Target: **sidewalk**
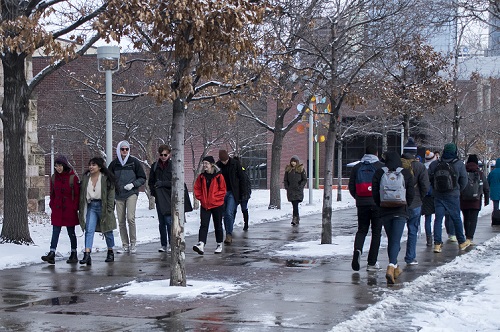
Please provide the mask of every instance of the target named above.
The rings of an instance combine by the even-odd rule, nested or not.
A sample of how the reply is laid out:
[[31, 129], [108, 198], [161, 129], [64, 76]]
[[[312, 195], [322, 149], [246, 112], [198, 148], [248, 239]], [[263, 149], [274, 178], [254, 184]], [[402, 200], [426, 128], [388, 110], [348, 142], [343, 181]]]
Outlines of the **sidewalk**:
[[[223, 280], [242, 285], [242, 291], [219, 298], [201, 298], [182, 300], [166, 298], [126, 297], [112, 290], [133, 280], [147, 281], [169, 279], [169, 254], [157, 252], [158, 242], [139, 246], [137, 255], [120, 254], [112, 264], [104, 263], [105, 253], [94, 253], [91, 267], [56, 262], [55, 266], [41, 264], [0, 271], [0, 331], [228, 331], [295, 331], [299, 329], [313, 331], [326, 331], [377, 301], [384, 292], [405, 287], [402, 283], [411, 281], [435, 268], [454, 259], [458, 253], [457, 244], [446, 243], [441, 254], [434, 254], [431, 248], [425, 246], [425, 238], [419, 238], [417, 253], [419, 266], [407, 267], [402, 264], [404, 271], [397, 283], [389, 289], [385, 281], [386, 251], [382, 248], [378, 258], [383, 269], [378, 272], [365, 272], [367, 255], [363, 255], [360, 272], [351, 271], [351, 256], [316, 259], [276, 258], [272, 253], [292, 241], [302, 242], [319, 239], [321, 232], [321, 215], [302, 217], [300, 226], [296, 228], [290, 226], [289, 220], [256, 225], [247, 232], [235, 229], [233, 246], [225, 246], [222, 255], [213, 255], [215, 246], [213, 234], [209, 234], [208, 250], [203, 257], [190, 250], [197, 241], [197, 236], [186, 237], [186, 271], [188, 280]], [[333, 234], [354, 234], [356, 230], [356, 209], [333, 211]], [[499, 230], [492, 230], [488, 216], [479, 220], [474, 243], [480, 244], [496, 235]], [[400, 262], [404, 254], [403, 248], [400, 255]]]

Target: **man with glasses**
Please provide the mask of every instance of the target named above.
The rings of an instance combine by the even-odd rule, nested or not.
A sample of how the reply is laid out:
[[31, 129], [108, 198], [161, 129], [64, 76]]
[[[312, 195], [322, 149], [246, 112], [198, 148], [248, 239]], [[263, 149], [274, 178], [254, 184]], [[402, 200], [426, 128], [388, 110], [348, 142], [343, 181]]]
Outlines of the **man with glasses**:
[[[116, 193], [115, 197], [116, 209], [119, 224], [119, 228], [123, 249], [124, 252], [136, 253], [136, 232], [135, 215], [138, 196], [140, 186], [144, 185], [146, 180], [146, 175], [144, 170], [140, 161], [130, 155], [130, 144], [126, 141], [120, 141], [117, 146], [116, 150], [117, 158], [110, 163], [109, 170], [113, 173], [116, 178]], [[127, 221], [128, 223], [128, 231], [127, 228]]]

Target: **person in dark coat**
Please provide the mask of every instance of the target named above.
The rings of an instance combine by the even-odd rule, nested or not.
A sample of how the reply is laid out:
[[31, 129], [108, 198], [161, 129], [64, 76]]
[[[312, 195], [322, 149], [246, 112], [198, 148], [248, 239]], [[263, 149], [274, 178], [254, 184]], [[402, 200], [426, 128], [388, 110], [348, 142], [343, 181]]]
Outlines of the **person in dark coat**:
[[390, 171], [394, 171], [398, 168], [402, 168], [402, 164], [400, 156], [397, 152], [386, 152], [385, 157], [385, 167], [377, 170], [373, 178], [372, 184], [374, 201], [379, 207], [379, 215], [382, 220], [388, 240], [388, 245], [387, 250], [389, 259], [389, 263], [386, 274], [386, 279], [389, 284], [393, 284], [402, 271], [398, 266], [397, 259], [401, 246], [401, 238], [403, 234], [404, 228], [409, 217], [408, 207], [412, 204], [414, 197], [413, 177], [411, 173], [408, 169], [402, 169], [401, 173], [404, 177], [404, 181], [406, 190], [406, 205], [394, 207], [381, 207], [380, 189], [382, 176], [384, 175], [384, 168], [386, 168]]
[[[426, 245], [430, 247], [433, 245], [432, 226], [432, 216], [435, 212], [434, 203], [434, 198], [432, 192], [432, 186], [430, 186], [426, 196], [422, 198], [422, 204], [421, 215], [423, 215], [425, 219], [425, 227], [426, 241]], [[429, 166], [434, 160], [437, 160], [435, 153], [429, 150], [426, 150], [425, 157], [425, 162], [424, 164], [427, 170]]]
[[292, 203], [292, 220], [291, 224], [294, 226], [299, 224], [300, 219], [299, 210], [299, 203], [303, 201], [304, 195], [304, 188], [307, 182], [307, 177], [305, 169], [302, 163], [301, 165], [298, 155], [293, 155], [290, 160], [290, 163], [286, 166], [284, 176], [284, 186], [287, 193], [287, 197], [288, 201]]
[[41, 257], [42, 260], [50, 264], [55, 264], [55, 256], [60, 233], [62, 227], [66, 227], [70, 241], [71, 253], [66, 263], [78, 263], [77, 252], [77, 238], [75, 232], [75, 226], [79, 224], [78, 215], [80, 191], [79, 179], [70, 165], [66, 157], [61, 155], [55, 159], [55, 174], [51, 177], [50, 190], [50, 199], [49, 206], [51, 210], [52, 235], [49, 253]]
[[483, 196], [484, 194], [484, 204], [486, 207], [489, 203], [490, 197], [490, 189], [485, 175], [479, 168], [477, 155], [471, 154], [468, 158], [466, 165], [466, 169], [468, 173], [479, 173], [480, 184], [482, 181], [482, 191], [479, 199], [475, 200], [466, 200], [461, 194], [460, 206], [463, 215], [464, 221], [464, 226], [466, 239], [470, 240], [472, 244], [477, 224], [478, 216], [480, 210], [481, 210]]

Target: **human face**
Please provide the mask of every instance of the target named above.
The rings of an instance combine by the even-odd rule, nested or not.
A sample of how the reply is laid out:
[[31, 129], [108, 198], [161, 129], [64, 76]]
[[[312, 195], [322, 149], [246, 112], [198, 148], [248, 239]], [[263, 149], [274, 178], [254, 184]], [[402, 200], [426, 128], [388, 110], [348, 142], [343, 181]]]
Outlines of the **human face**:
[[95, 174], [99, 173], [101, 168], [96, 164], [92, 162], [89, 165], [89, 170], [91, 175], [94, 174]]
[[120, 153], [122, 157], [123, 158], [124, 158], [128, 155], [129, 151], [129, 148], [125, 146], [124, 146], [120, 148]]
[[212, 173], [213, 166], [210, 162], [206, 161], [203, 161], [202, 166], [203, 166], [203, 170], [208, 172], [211, 173]]
[[61, 164], [56, 163], [54, 167], [57, 172], [58, 173], [62, 173], [64, 169], [64, 166]]
[[163, 150], [160, 154], [160, 158], [162, 161], [166, 161], [170, 156], [170, 151], [166, 150]]
[[294, 159], [294, 161], [291, 161], [290, 163], [292, 167], [294, 167], [298, 164], [297, 163]]

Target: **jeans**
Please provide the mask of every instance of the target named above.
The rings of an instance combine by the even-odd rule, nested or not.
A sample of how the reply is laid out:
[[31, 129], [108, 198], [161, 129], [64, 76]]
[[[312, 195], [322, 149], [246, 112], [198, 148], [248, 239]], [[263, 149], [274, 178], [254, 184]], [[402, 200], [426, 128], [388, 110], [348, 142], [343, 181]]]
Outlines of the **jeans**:
[[158, 213], [159, 227], [160, 238], [161, 246], [164, 247], [171, 243], [171, 236], [172, 216], [170, 215], [163, 215], [161, 214], [159, 209], [157, 209]]
[[499, 210], [499, 203], [500, 201], [498, 200], [492, 200], [493, 204], [493, 210]]
[[[128, 247], [130, 243], [130, 245], [136, 245], [136, 228], [135, 217], [138, 195], [134, 194], [123, 200], [116, 200], [116, 210], [119, 227], [120, 234], [123, 246]], [[128, 232], [127, 229], [127, 222], [128, 224]]]
[[224, 209], [222, 206], [208, 210], [200, 206], [200, 216], [201, 222], [199, 231], [198, 240], [206, 244], [207, 242], [207, 236], [210, 222], [210, 218], [212, 217], [214, 225], [216, 240], [217, 243], [222, 243], [223, 241], [222, 215]]
[[[61, 230], [62, 227], [53, 225], [52, 238], [51, 237], [50, 251], [56, 251], [57, 246]], [[67, 231], [70, 241], [71, 247], [71, 251], [76, 251], [77, 249], [77, 240], [75, 232], [75, 226], [67, 226]]]
[[355, 236], [354, 246], [354, 250], [359, 250], [363, 252], [364, 243], [371, 224], [372, 233], [370, 247], [368, 257], [368, 265], [375, 265], [378, 259], [378, 256], [381, 238], [382, 226], [382, 222], [378, 215], [378, 208], [375, 206], [358, 206], [357, 209], [358, 225], [358, 229]]
[[477, 224], [478, 219], [479, 209], [465, 209], [462, 211], [464, 219], [464, 223], [465, 235], [467, 239], [473, 240]]
[[[91, 201], [87, 206], [86, 220], [85, 233], [85, 249], [92, 249], [95, 230], [98, 222], [100, 222], [102, 205], [101, 201]], [[112, 249], [115, 245], [114, 241], [113, 230], [108, 232], [104, 232], [103, 234], [105, 238], [108, 249]]]
[[408, 218], [400, 216], [384, 216], [382, 220], [388, 239], [388, 245], [387, 250], [389, 259], [389, 263], [397, 265], [397, 259], [401, 246], [401, 240], [406, 222]]
[[233, 228], [237, 205], [237, 203], [235, 199], [232, 191], [228, 191], [225, 196], [224, 201], [224, 225], [226, 232], [227, 235], [232, 235]]
[[445, 228], [448, 236], [456, 236], [455, 229], [454, 225], [448, 213], [445, 213], [445, 218], [444, 216], [445, 222]]
[[417, 235], [419, 228], [420, 224], [421, 206], [417, 207], [408, 209], [409, 215], [410, 216], [407, 222], [408, 234], [406, 247], [405, 262], [409, 263], [415, 260], [416, 258]]
[[465, 237], [463, 231], [463, 226], [460, 214], [460, 196], [444, 196], [440, 197], [435, 197], [435, 211], [434, 234], [434, 244], [442, 244], [442, 222], [447, 212], [449, 215], [450, 220], [454, 226], [455, 234], [459, 244], [465, 242]]
[[431, 237], [432, 235], [432, 214], [428, 215], [425, 215], [425, 231], [426, 237]]

